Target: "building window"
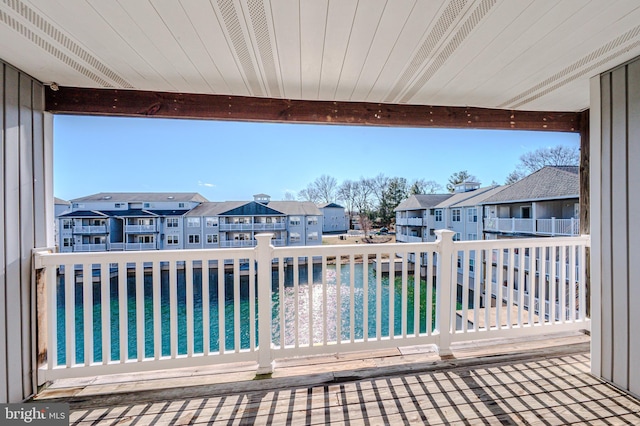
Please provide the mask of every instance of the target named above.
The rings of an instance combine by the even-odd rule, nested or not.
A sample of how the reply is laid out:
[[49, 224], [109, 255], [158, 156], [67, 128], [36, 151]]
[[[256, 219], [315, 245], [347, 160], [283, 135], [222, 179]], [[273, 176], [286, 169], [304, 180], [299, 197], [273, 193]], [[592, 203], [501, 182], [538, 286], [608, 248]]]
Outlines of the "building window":
[[469, 270], [470, 272], [474, 272], [475, 259], [474, 261], [474, 259], [470, 259], [469, 262]]
[[308, 240], [311, 241], [317, 241], [318, 239], [318, 232], [310, 232], [308, 235]]
[[178, 226], [178, 218], [167, 218], [167, 227], [170, 228], [177, 228]]
[[443, 219], [442, 210], [438, 209], [439, 210], [435, 210], [435, 221], [439, 222], [443, 221]]
[[187, 227], [199, 227], [200, 225], [200, 218], [198, 217], [190, 217], [188, 218], [187, 219]]
[[71, 229], [71, 220], [65, 219], [67, 220], [63, 220], [63, 229]]
[[479, 239], [478, 238], [476, 233], [469, 233], [467, 237], [467, 240], [471, 241]]
[[290, 225], [295, 226], [299, 226], [301, 223], [300, 217], [295, 216], [291, 216], [293, 217], [290, 217]]
[[72, 238], [63, 238], [63, 247], [71, 247], [73, 245], [72, 242]]
[[207, 244], [217, 244], [218, 242], [218, 235], [214, 234], [207, 234], [206, 238], [207, 240]]
[[307, 218], [307, 223], [309, 226], [313, 226], [318, 225], [318, 219], [316, 216], [312, 216]]
[[178, 236], [176, 235], [170, 235], [168, 236], [167, 237], [167, 244], [170, 245], [178, 245]]
[[467, 210], [468, 220], [468, 222], [477, 222], [477, 208], [471, 208]]
[[460, 222], [461, 220], [461, 210], [459, 209], [453, 209], [452, 212], [452, 222]]
[[178, 208], [185, 208], [185, 203], [181, 203], [183, 202], [179, 203], [178, 204]]
[[213, 227], [218, 226], [218, 217], [206, 217], [205, 220], [205, 226], [208, 227]]
[[289, 239], [291, 243], [295, 243], [300, 242], [301, 238], [300, 233], [295, 232], [291, 232], [290, 235]]
[[456, 232], [453, 237], [453, 241], [460, 241], [461, 239], [461, 234], [458, 232]]
[[189, 244], [199, 244], [200, 242], [200, 235], [196, 234], [192, 234], [188, 235], [188, 240]]
[[123, 207], [123, 203], [116, 203], [114, 204], [115, 208], [121, 208]]
[[148, 208], [150, 207], [150, 203], [144, 203], [143, 206], [143, 208]]

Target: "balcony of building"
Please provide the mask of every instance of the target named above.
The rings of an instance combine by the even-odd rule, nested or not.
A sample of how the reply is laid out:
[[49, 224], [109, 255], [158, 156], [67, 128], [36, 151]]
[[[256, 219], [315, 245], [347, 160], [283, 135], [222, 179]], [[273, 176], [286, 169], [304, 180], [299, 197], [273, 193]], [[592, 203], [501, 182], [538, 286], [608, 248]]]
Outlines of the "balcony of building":
[[157, 228], [155, 224], [127, 224], [125, 227], [125, 233], [155, 233], [157, 232]]
[[417, 236], [412, 236], [404, 234], [398, 234], [397, 232], [396, 237], [396, 242], [413, 243], [422, 242], [424, 238]]
[[552, 218], [543, 219], [517, 218], [484, 218], [484, 231], [515, 234], [522, 234], [552, 236], [572, 236], [579, 235], [580, 224], [580, 220], [575, 218], [564, 219]]
[[405, 226], [414, 226], [419, 227], [426, 226], [426, 219], [422, 217], [400, 217], [396, 219], [396, 225]]
[[108, 230], [107, 226], [103, 224], [101, 225], [91, 225], [75, 224], [72, 229], [74, 234], [107, 234]]
[[[145, 422], [234, 422], [259, 423], [418, 422], [449, 424], [460, 422], [556, 423], [617, 420], [640, 421], [640, 403], [589, 374], [589, 338], [579, 331], [591, 328], [586, 314], [584, 258], [589, 241], [586, 237], [454, 242], [450, 231], [443, 231], [437, 243], [299, 247], [277, 247], [270, 235], [260, 236], [256, 248], [131, 253], [67, 254], [37, 252], [36, 274], [46, 281], [46, 335], [47, 359], [38, 372], [38, 382], [50, 384], [35, 400], [70, 402], [72, 423], [79, 424], [109, 423], [125, 418]], [[551, 270], [556, 253], [568, 253], [559, 259], [574, 274]], [[558, 276], [557, 280], [529, 280], [527, 293], [516, 289], [529, 276]], [[374, 265], [393, 258], [400, 267], [377, 273]], [[418, 268], [408, 260], [411, 256], [430, 260]], [[526, 261], [521, 249], [545, 261]]]

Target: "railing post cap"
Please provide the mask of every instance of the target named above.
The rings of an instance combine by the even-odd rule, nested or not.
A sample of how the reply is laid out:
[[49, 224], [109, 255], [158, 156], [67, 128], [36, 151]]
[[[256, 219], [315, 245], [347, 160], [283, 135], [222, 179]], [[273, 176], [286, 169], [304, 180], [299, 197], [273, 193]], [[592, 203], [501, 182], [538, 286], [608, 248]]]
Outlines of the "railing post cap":
[[258, 244], [265, 243], [269, 243], [272, 238], [273, 238], [275, 234], [273, 233], [260, 233], [255, 235], [255, 238], [258, 242]]
[[451, 230], [447, 229], [441, 229], [433, 231], [436, 235], [436, 241], [451, 240], [453, 240], [453, 236], [455, 235], [455, 232]]

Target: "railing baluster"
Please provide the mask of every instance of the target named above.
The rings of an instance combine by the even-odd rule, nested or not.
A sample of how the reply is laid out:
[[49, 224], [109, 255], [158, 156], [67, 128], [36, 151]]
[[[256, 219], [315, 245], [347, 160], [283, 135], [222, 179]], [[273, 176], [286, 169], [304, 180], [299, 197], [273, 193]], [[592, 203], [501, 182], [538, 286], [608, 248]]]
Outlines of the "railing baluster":
[[104, 365], [108, 364], [111, 358], [111, 332], [110, 293], [110, 263], [102, 263], [100, 266], [100, 285], [101, 327], [100, 333], [101, 337], [102, 364]]
[[408, 264], [407, 259], [408, 253], [406, 251], [401, 254], [402, 258], [402, 267], [401, 290], [401, 329], [402, 337], [405, 338], [407, 337], [407, 310], [408, 288]]
[[366, 343], [369, 339], [368, 337], [369, 331], [368, 327], [369, 313], [368, 307], [369, 299], [369, 288], [368, 283], [369, 267], [368, 254], [364, 254], [363, 257], [363, 326], [363, 339]]
[[507, 324], [506, 328], [509, 329], [513, 328], [513, 321], [512, 314], [514, 303], [515, 305], [514, 298], [515, 272], [515, 254], [513, 248], [508, 248], [508, 259], [507, 282], [507, 302], [506, 313], [507, 319], [506, 324]]
[[210, 265], [210, 261], [205, 258], [202, 261], [202, 276], [201, 280], [202, 284], [202, 322], [203, 344], [203, 355], [207, 356], [210, 352], [210, 344], [211, 346], [210, 335], [211, 322], [210, 313], [210, 288], [211, 282]]
[[493, 292], [492, 288], [493, 262], [492, 258], [493, 250], [491, 249], [484, 249], [483, 252], [485, 257], [484, 259], [485, 271], [485, 275], [484, 302], [484, 310], [485, 330], [491, 330], [490, 319], [490, 314], [493, 297], [492, 296]]
[[576, 322], [576, 281], [575, 276], [576, 246], [570, 244], [569, 249], [569, 260], [568, 264], [569, 272], [569, 277], [568, 281], [569, 285], [569, 301], [568, 305], [569, 309], [568, 322]]
[[185, 275], [186, 297], [185, 303], [186, 307], [186, 330], [187, 356], [192, 357], [194, 352], [194, 293], [193, 288], [194, 284], [193, 279], [193, 261], [189, 260], [185, 260]]
[[218, 347], [220, 355], [227, 352], [226, 343], [226, 323], [225, 325], [226, 317], [226, 288], [225, 259], [219, 259], [217, 265], [216, 272], [218, 283], [217, 295], [218, 305]]
[[396, 253], [393, 250], [389, 252], [389, 278], [388, 282], [389, 300], [389, 339], [395, 339], [395, 257]]
[[[517, 308], [518, 315], [518, 319], [517, 324], [519, 328], [523, 327], [523, 317], [525, 314], [524, 308], [526, 271], [525, 270], [525, 258], [527, 250], [528, 249], [523, 246], [519, 248], [518, 267], [518, 310]], [[530, 304], [528, 311], [531, 312], [533, 307]], [[531, 324], [529, 320], [528, 324]]]
[[82, 285], [83, 297], [82, 301], [83, 309], [83, 331], [84, 353], [84, 365], [89, 366], [93, 361], [93, 290], [92, 264], [82, 264]]
[[342, 340], [342, 309], [341, 286], [341, 256], [337, 255], [335, 260], [336, 264], [336, 285], [335, 289], [336, 293], [336, 344], [340, 345]]
[[497, 291], [496, 300], [496, 309], [495, 313], [496, 319], [496, 327], [499, 331], [502, 327], [502, 316], [503, 294], [503, 288], [504, 272], [503, 267], [504, 253], [503, 249], [499, 249], [497, 259], [496, 284]]
[[323, 317], [322, 324], [322, 342], [323, 346], [327, 346], [328, 336], [328, 326], [327, 322], [328, 316], [327, 307], [328, 303], [327, 294], [327, 260], [326, 256], [322, 256], [322, 274], [321, 278], [322, 292], [322, 313]]
[[118, 283], [118, 301], [119, 323], [119, 344], [120, 354], [119, 353], [120, 363], [124, 363], [129, 359], [128, 352], [128, 304], [127, 281], [128, 274], [126, 262], [118, 262], [118, 273], [117, 277]]
[[437, 310], [437, 306], [434, 308], [433, 298], [434, 256], [434, 251], [427, 251], [426, 254], [427, 261], [426, 280], [426, 304], [425, 302], [426, 310], [425, 314], [426, 316], [426, 331], [429, 336], [433, 335], [433, 329], [434, 325], [433, 323], [434, 309]]
[[421, 297], [421, 271], [420, 252], [416, 251], [414, 254], [414, 275], [413, 273], [414, 281], [414, 304], [413, 308], [414, 312], [414, 320], [413, 318], [414, 326], [413, 335], [417, 338], [420, 334], [420, 317], [421, 311], [420, 307]]
[[57, 294], [58, 288], [58, 284], [56, 272], [57, 267], [50, 266], [45, 269], [47, 308], [47, 369], [51, 370], [58, 365], [58, 327], [59, 327], [57, 315], [58, 309], [58, 299]]
[[546, 267], [547, 247], [540, 247], [539, 250], [539, 260], [538, 264], [539, 268], [538, 280], [539, 290], [539, 320], [541, 324], [546, 325], [547, 323], [546, 317], [547, 315], [546, 303], [547, 297], [551, 298], [547, 293]]
[[560, 253], [558, 265], [560, 269], [558, 284], [559, 288], [559, 304], [558, 308], [559, 310], [558, 317], [560, 323], [564, 323], [566, 318], [567, 295], [566, 294], [567, 281], [566, 270], [566, 246], [559, 246]]
[[154, 359], [157, 360], [162, 357], [162, 323], [161, 300], [161, 262], [157, 261], [152, 263], [152, 282], [153, 314], [154, 322], [153, 326], [154, 340]]
[[[249, 264], [249, 278], [248, 282], [249, 288], [249, 313], [248, 317], [249, 321], [249, 347], [252, 352], [256, 350], [256, 270], [255, 266], [256, 262], [250, 259]], [[263, 307], [271, 312], [271, 305]], [[268, 285], [270, 290], [270, 281], [264, 285]], [[270, 341], [266, 343], [270, 345]], [[269, 267], [271, 266], [269, 261]]]
[[278, 260], [279, 287], [279, 308], [280, 330], [280, 347], [284, 348], [286, 344], [285, 338], [286, 334], [285, 299], [286, 299], [284, 283], [285, 278], [284, 261], [283, 257], [279, 257]]
[[480, 260], [481, 251], [477, 250], [473, 250], [473, 261], [474, 267], [473, 282], [474, 284], [473, 289], [474, 293], [473, 308], [473, 323], [474, 325], [473, 330], [477, 332], [479, 329], [479, 317], [480, 301], [482, 274], [482, 263], [477, 261]]
[[233, 259], [233, 300], [234, 312], [233, 316], [234, 320], [233, 325], [234, 347], [234, 352], [237, 353], [240, 351], [241, 343], [241, 337], [240, 294], [240, 259]]
[[375, 312], [376, 320], [376, 339], [377, 341], [381, 340], [382, 334], [381, 330], [382, 318], [381, 308], [382, 304], [381, 302], [382, 296], [382, 273], [381, 254], [377, 252], [376, 257], [376, 314]]
[[294, 255], [293, 260], [293, 285], [294, 307], [294, 347], [298, 348], [300, 344], [300, 308], [299, 285], [299, 257]]
[[177, 261], [173, 260], [169, 262], [169, 288], [170, 310], [170, 354], [172, 359], [176, 358], [178, 354], [178, 312], [177, 289]]
[[[464, 249], [462, 252], [454, 251], [454, 255], [461, 256], [460, 262], [462, 269], [462, 302], [461, 325], [461, 329], [464, 334], [468, 331], [468, 315], [469, 293], [469, 266], [470, 264], [469, 251]], [[458, 271], [454, 274], [455, 286], [457, 287]]]
[[349, 258], [349, 312], [349, 316], [350, 320], [349, 323], [350, 329], [349, 340], [352, 344], [355, 339], [355, 299], [354, 301], [355, 293], [355, 259], [354, 254], [351, 254]]
[[580, 267], [579, 280], [580, 283], [578, 291], [579, 291], [579, 318], [582, 322], [586, 319], [586, 250], [585, 246], [579, 246], [580, 260], [580, 264], [583, 267]]
[[552, 324], [556, 323], [556, 301], [557, 297], [556, 284], [556, 276], [557, 272], [556, 267], [556, 246], [551, 246], [549, 250], [549, 270], [550, 268], [549, 279], [550, 284], [549, 293], [549, 301], [550, 323]]
[[137, 360], [140, 361], [144, 360], [145, 356], [145, 336], [144, 287], [144, 266], [143, 262], [135, 262], [135, 289], [136, 323]]
[[314, 344], [314, 334], [313, 297], [313, 256], [309, 256], [307, 259], [308, 264], [307, 268], [308, 272], [307, 286], [308, 292], [308, 331], [309, 345], [311, 348]]
[[76, 309], [75, 304], [75, 264], [64, 264], [65, 276], [64, 282], [65, 294], [65, 335], [66, 366], [68, 368], [76, 364], [75, 326], [75, 313]]

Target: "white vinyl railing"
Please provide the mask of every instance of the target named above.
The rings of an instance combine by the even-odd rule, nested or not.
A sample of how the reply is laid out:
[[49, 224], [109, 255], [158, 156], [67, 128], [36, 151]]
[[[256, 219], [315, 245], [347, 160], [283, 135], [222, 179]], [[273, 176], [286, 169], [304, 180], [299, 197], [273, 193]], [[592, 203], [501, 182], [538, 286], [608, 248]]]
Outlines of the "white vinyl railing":
[[106, 225], [91, 225], [93, 226], [85, 225], [74, 225], [73, 230], [74, 233], [89, 234], [105, 234], [107, 233], [107, 229]]
[[579, 235], [580, 221], [574, 218], [566, 219], [559, 219], [555, 218], [545, 219], [531, 219], [509, 218], [484, 218], [484, 230], [487, 231], [539, 235], [562, 236], [574, 236]]
[[258, 363], [258, 373], [272, 372], [274, 358], [426, 344], [434, 344], [441, 355], [449, 354], [453, 342], [535, 334], [589, 328], [585, 312], [585, 248], [590, 240], [585, 237], [453, 242], [453, 231], [441, 230], [435, 243], [278, 247], [269, 244], [273, 234], [258, 234], [256, 248], [72, 254], [36, 251], [34, 266], [46, 282], [46, 299], [47, 361], [39, 370], [39, 382], [60, 378], [252, 360]]

